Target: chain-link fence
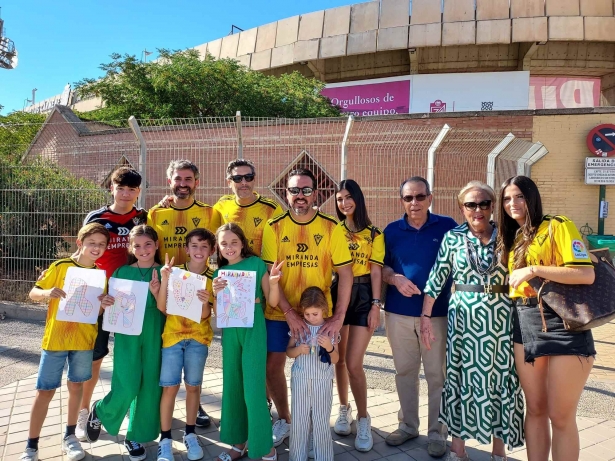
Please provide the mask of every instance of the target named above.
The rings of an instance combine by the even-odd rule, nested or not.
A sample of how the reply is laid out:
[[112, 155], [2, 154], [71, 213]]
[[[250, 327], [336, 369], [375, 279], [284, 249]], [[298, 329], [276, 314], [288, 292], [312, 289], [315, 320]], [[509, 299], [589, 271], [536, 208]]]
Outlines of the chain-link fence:
[[[226, 164], [239, 156], [254, 161], [257, 167], [256, 189], [260, 194], [277, 200], [285, 206], [285, 185], [287, 173], [295, 167], [307, 167], [316, 174], [319, 189], [318, 204], [326, 212], [335, 215], [335, 188], [344, 175], [357, 181], [363, 188], [372, 221], [381, 227], [401, 216], [403, 210], [399, 200], [399, 186], [405, 177], [416, 175], [434, 178], [434, 211], [461, 219], [456, 204], [456, 192], [471, 179], [486, 181], [488, 153], [506, 136], [501, 130], [478, 130], [451, 128], [443, 123], [425, 123], [419, 119], [379, 118], [267, 119], [240, 117], [99, 122], [82, 122], [67, 108], [58, 107], [41, 127], [31, 144], [8, 146], [16, 155], [0, 163], [0, 300], [23, 301], [39, 273], [54, 260], [72, 254], [77, 231], [87, 213], [109, 203], [108, 187], [111, 173], [120, 166], [131, 166], [145, 174], [146, 184], [142, 205], [148, 209], [170, 191], [165, 177], [169, 161], [184, 158], [194, 161], [200, 168], [200, 182], [196, 199], [212, 204], [222, 195], [230, 193], [225, 178]], [[19, 126], [4, 126], [0, 129], [19, 130]]]

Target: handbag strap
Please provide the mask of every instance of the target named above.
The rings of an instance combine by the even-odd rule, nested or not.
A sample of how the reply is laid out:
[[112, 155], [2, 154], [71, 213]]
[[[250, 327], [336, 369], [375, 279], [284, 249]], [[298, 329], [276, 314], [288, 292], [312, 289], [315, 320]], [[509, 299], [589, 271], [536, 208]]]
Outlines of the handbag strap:
[[[543, 283], [538, 291], [537, 296], [538, 306], [541, 317], [542, 325], [542, 332], [547, 332], [547, 327], [544, 312], [542, 293], [545, 286], [550, 281], [543, 278]], [[553, 227], [552, 223], [556, 216], [552, 216], [549, 222], [548, 233], [550, 241], [551, 255], [551, 266], [557, 266], [557, 262], [555, 248], [555, 241]]]

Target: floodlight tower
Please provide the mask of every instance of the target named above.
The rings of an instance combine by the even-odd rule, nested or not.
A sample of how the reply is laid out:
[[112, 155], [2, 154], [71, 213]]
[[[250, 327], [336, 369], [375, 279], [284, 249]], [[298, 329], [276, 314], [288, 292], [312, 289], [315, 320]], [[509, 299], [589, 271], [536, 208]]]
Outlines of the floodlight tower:
[[7, 69], [13, 69], [17, 66], [18, 58], [18, 54], [13, 41], [4, 35], [3, 27], [4, 23], [3, 19], [0, 18], [0, 68]]

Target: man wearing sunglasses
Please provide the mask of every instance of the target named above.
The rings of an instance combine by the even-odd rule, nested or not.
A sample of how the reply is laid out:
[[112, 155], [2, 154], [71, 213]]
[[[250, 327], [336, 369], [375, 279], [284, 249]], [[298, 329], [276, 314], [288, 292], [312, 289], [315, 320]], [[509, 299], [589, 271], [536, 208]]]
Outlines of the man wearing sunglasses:
[[[353, 280], [352, 259], [344, 232], [335, 219], [315, 209], [316, 180], [312, 172], [306, 169], [297, 169], [289, 173], [286, 191], [289, 210], [268, 222], [263, 233], [262, 259], [270, 266], [276, 261], [285, 261], [280, 282], [280, 301], [277, 307], [267, 306], [265, 313], [267, 329], [267, 386], [275, 404], [279, 417], [273, 427], [274, 446], [279, 446], [290, 433], [291, 418], [288, 402], [286, 380], [284, 370], [289, 333], [296, 338], [306, 337], [309, 331], [299, 312], [300, 296], [307, 287], [316, 286], [322, 289], [329, 303], [328, 319], [318, 334], [336, 338], [342, 326], [350, 298]], [[339, 274], [339, 280], [337, 304], [333, 315], [330, 289], [334, 270]], [[335, 343], [331, 347], [338, 348]]]
[[428, 453], [434, 457], [442, 457], [446, 451], [446, 428], [438, 422], [440, 403], [444, 380], [448, 305], [451, 284], [450, 280], [443, 291], [446, 295], [439, 296], [434, 305], [431, 317], [435, 340], [428, 351], [421, 343], [420, 320], [424, 297], [423, 293], [430, 271], [436, 260], [440, 245], [445, 233], [457, 226], [456, 222], [449, 217], [434, 214], [429, 211], [433, 199], [429, 184], [424, 178], [416, 176], [405, 180], [400, 186], [400, 201], [405, 211], [402, 218], [389, 224], [384, 231], [386, 249], [383, 272], [383, 278], [389, 285], [386, 296], [385, 309], [385, 321], [387, 336], [391, 347], [396, 373], [396, 385], [400, 402], [399, 427], [385, 439], [387, 444], [396, 446], [419, 436], [419, 372], [422, 361], [428, 388]]
[[263, 231], [268, 220], [285, 212], [278, 203], [274, 200], [263, 197], [254, 191], [255, 181], [255, 165], [249, 160], [237, 159], [230, 162], [227, 167], [227, 183], [233, 194], [222, 196], [213, 207], [221, 214], [223, 224], [230, 222], [236, 223], [242, 228], [250, 245], [256, 254], [261, 253]]

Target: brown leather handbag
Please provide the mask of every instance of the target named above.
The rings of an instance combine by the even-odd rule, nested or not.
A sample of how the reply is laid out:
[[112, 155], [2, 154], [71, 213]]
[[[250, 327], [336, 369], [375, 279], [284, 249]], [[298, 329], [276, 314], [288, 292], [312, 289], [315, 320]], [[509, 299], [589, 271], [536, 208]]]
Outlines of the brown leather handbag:
[[[545, 302], [562, 320], [566, 329], [572, 331], [584, 331], [600, 326], [615, 318], [615, 268], [612, 263], [608, 249], [599, 249], [588, 252], [595, 269], [595, 282], [590, 285], [582, 285], [564, 284], [542, 279], [537, 277], [527, 282], [537, 292], [538, 302], [543, 326], [542, 331], [546, 333], [547, 329], [543, 311]], [[555, 265], [555, 245], [552, 228], [550, 222], [549, 229], [552, 252], [552, 265]]]

